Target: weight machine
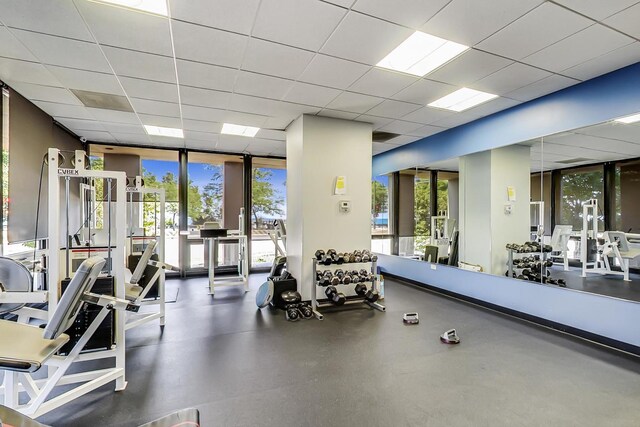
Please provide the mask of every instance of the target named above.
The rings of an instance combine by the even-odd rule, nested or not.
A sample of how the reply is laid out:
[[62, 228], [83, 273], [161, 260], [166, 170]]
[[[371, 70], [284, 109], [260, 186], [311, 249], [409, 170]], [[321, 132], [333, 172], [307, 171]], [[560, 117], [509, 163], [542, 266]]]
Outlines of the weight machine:
[[[275, 259], [286, 256], [286, 228], [284, 220], [280, 219], [276, 219], [273, 223], [275, 229], [267, 233], [274, 244], [275, 250]], [[282, 242], [282, 245], [279, 243]]]
[[[451, 239], [456, 228], [456, 222], [454, 219], [450, 219], [447, 212], [445, 211], [439, 213], [439, 215], [431, 217], [431, 231], [430, 244], [433, 246], [437, 246], [438, 250], [439, 258], [441, 253], [443, 257], [448, 256]], [[432, 262], [438, 262], [437, 258], [436, 260], [432, 260]]]
[[[72, 162], [73, 168], [63, 168], [64, 158], [56, 148], [50, 148], [47, 153], [48, 173], [48, 213], [47, 292], [11, 292], [29, 295], [23, 302], [30, 302], [45, 295], [49, 310], [44, 313], [24, 312], [27, 307], [20, 307], [19, 321], [31, 317], [45, 320], [47, 324], [43, 334], [42, 329], [21, 323], [6, 321], [2, 322], [0, 335], [3, 343], [15, 340], [14, 346], [2, 346], [0, 353], [0, 369], [6, 369], [3, 385], [0, 390], [5, 405], [35, 418], [46, 413], [115, 380], [115, 391], [125, 390], [125, 309], [133, 308], [125, 298], [125, 279], [124, 274], [126, 177], [124, 172], [87, 170], [87, 157], [84, 151], [76, 150]], [[85, 181], [104, 180], [106, 197], [107, 247], [99, 249], [88, 247], [81, 264], [75, 268], [71, 258], [70, 201], [70, 185], [72, 178]], [[112, 313], [115, 318], [112, 345], [103, 350], [81, 353], [103, 321]], [[81, 335], [77, 335], [76, 320], [84, 301], [101, 307]], [[100, 274], [112, 285], [114, 297], [89, 293]], [[73, 363], [104, 359], [108, 367], [100, 369], [74, 369], [74, 373], [66, 374]], [[61, 180], [64, 184], [65, 224], [66, 232], [61, 234]], [[50, 394], [60, 386], [65, 386], [78, 384], [51, 399]], [[36, 379], [27, 374], [43, 368], [46, 378]], [[68, 340], [72, 346], [65, 357], [59, 353]], [[20, 395], [24, 391], [28, 398], [25, 404], [20, 404]], [[61, 240], [66, 243], [63, 251], [58, 250]], [[97, 252], [106, 254], [106, 257], [95, 257]], [[16, 340], [16, 334], [25, 340]], [[114, 187], [116, 198], [112, 198]]]
[[[126, 188], [129, 218], [127, 253], [129, 262], [129, 268], [136, 264], [132, 275], [129, 269], [126, 273], [131, 275], [126, 284], [126, 298], [137, 306], [158, 306], [158, 312], [139, 314], [129, 313], [125, 331], [160, 318], [160, 327], [165, 325], [166, 302], [165, 291], [165, 269], [177, 270], [170, 265], [165, 263], [165, 235], [166, 231], [165, 222], [165, 189], [145, 188], [143, 179], [139, 176], [137, 177], [128, 179]], [[154, 229], [153, 236], [146, 236], [143, 214], [139, 209], [134, 209], [134, 204], [140, 202], [144, 210], [144, 203], [154, 203]], [[150, 300], [145, 299], [156, 283], [158, 288], [158, 297]], [[145, 201], [145, 195], [153, 196], [153, 201]], [[138, 202], [134, 200], [136, 194], [139, 198]], [[142, 217], [142, 227], [139, 225]]]

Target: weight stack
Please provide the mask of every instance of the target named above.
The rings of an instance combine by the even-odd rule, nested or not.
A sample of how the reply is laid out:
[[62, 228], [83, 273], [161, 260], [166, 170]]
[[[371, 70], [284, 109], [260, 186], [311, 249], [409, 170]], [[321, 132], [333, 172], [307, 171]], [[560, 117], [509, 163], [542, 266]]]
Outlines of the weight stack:
[[[63, 346], [59, 352], [62, 355], [67, 355], [72, 349], [89, 327], [92, 321], [96, 318], [103, 307], [85, 303], [78, 314], [74, 323], [65, 333], [70, 336], [70, 340]], [[115, 319], [114, 312], [110, 311], [83, 349], [82, 352], [110, 349], [115, 343]], [[98, 294], [114, 296], [114, 277], [99, 277], [90, 292]], [[64, 293], [70, 281], [69, 279], [64, 279], [61, 284], [62, 293]]]
[[[158, 268], [153, 266], [147, 265], [141, 278], [137, 284], [145, 289], [148, 282], [156, 272]], [[128, 257], [127, 264], [130, 271], [133, 272], [140, 261], [141, 255], [129, 255]], [[159, 297], [159, 292], [158, 287], [156, 282], [146, 295], [144, 299], [155, 299]], [[159, 261], [159, 257], [158, 254], [153, 254], [150, 260]]]

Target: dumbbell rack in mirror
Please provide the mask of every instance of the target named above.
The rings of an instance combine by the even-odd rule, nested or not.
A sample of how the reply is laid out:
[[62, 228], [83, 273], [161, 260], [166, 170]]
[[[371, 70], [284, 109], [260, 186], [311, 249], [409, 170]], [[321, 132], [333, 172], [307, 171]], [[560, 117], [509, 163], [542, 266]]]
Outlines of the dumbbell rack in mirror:
[[[311, 286], [311, 306], [314, 316], [319, 320], [323, 320], [323, 315], [320, 310], [326, 308], [336, 308], [347, 305], [364, 304], [380, 311], [386, 311], [385, 306], [377, 302], [380, 297], [377, 280], [377, 257], [366, 251], [355, 251], [351, 253], [339, 254], [330, 249], [326, 254], [322, 250], [316, 251], [316, 257], [312, 259], [313, 268]], [[340, 286], [353, 286], [355, 295], [346, 296], [338, 290]], [[317, 292], [318, 287], [322, 288], [327, 299], [318, 300]], [[320, 266], [329, 267], [320, 272]], [[370, 288], [366, 287], [370, 282]], [[367, 265], [369, 269], [364, 268]]]

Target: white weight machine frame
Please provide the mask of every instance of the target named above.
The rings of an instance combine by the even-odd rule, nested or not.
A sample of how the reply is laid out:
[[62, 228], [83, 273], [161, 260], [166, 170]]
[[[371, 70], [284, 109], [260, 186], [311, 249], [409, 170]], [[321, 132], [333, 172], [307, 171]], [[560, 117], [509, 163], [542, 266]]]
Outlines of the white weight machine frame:
[[[431, 217], [431, 228], [430, 245], [438, 247], [438, 258], [445, 255], [449, 257], [449, 253], [451, 241], [451, 237], [455, 231], [456, 226], [455, 224], [455, 220], [450, 219], [446, 211], [442, 211], [439, 215]], [[440, 236], [439, 229], [437, 226], [438, 220], [443, 222], [443, 232]], [[432, 262], [437, 263], [438, 259], [432, 260]]]
[[[284, 220], [278, 219], [274, 221], [274, 230], [267, 232], [270, 238], [274, 244], [275, 250], [275, 258], [282, 256], [286, 256], [286, 228]], [[279, 241], [283, 242], [281, 246]]]
[[[159, 318], [161, 328], [165, 325], [166, 304], [165, 281], [165, 268], [173, 269], [174, 268], [165, 264], [165, 210], [166, 198], [164, 189], [156, 188], [148, 188], [143, 185], [143, 181], [140, 176], [136, 176], [134, 180], [134, 186], [126, 186], [127, 200], [129, 207], [129, 249], [128, 254], [133, 254], [133, 240], [134, 236], [133, 227], [134, 220], [133, 215], [133, 203], [140, 203], [143, 208], [145, 202], [143, 197], [147, 194], [152, 194], [158, 196], [160, 218], [159, 225], [159, 242], [157, 241], [156, 247], [159, 258], [159, 262], [151, 261], [147, 263], [159, 268], [157, 272], [149, 281], [145, 289], [138, 297], [134, 303], [138, 306], [159, 306], [158, 311], [153, 313], [129, 313], [127, 317], [129, 318], [125, 327], [125, 331], [131, 329]], [[154, 300], [144, 300], [144, 298], [156, 281], [158, 288], [158, 299]], [[138, 202], [133, 202], [133, 194], [139, 194], [142, 199]], [[142, 256], [140, 262], [144, 261], [144, 256]]]

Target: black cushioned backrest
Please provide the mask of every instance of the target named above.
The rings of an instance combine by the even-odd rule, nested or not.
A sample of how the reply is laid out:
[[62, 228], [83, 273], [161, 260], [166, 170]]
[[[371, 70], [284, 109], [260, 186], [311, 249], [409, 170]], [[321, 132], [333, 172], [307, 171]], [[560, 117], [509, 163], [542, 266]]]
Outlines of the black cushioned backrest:
[[138, 283], [143, 275], [149, 261], [157, 245], [157, 241], [153, 240], [148, 243], [148, 244], [139, 261], [131, 277], [130, 284], [138, 284]]
[[51, 319], [45, 328], [44, 335], [44, 339], [56, 339], [72, 325], [82, 305], [82, 295], [86, 292], [90, 291], [97, 278], [106, 262], [103, 257], [94, 256], [83, 261], [60, 299], [57, 307]]

